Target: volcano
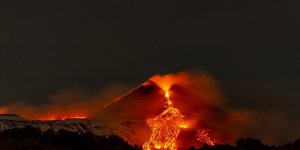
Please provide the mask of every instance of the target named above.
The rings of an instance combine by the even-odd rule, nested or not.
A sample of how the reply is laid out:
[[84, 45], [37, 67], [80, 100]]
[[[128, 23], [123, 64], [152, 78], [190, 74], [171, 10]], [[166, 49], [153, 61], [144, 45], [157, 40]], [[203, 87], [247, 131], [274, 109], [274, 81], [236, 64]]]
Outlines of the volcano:
[[[188, 121], [190, 125], [187, 129], [182, 130], [178, 138], [178, 148], [185, 148], [192, 145], [198, 146], [203, 144], [196, 140], [196, 129], [205, 129], [210, 131], [210, 135], [216, 143], [229, 143], [235, 141], [235, 130], [233, 130], [236, 125], [233, 117], [220, 108], [212, 104], [208, 101], [194, 93], [184, 86], [177, 84], [173, 84], [169, 89], [175, 107], [179, 109]], [[101, 110], [95, 118], [107, 121], [116, 121], [135, 120], [144, 121], [148, 118], [152, 118], [164, 111], [166, 103], [163, 89], [150, 79], [136, 88], [135, 90], [131, 91], [123, 96], [108, 104]], [[146, 126], [139, 126], [138, 132], [143, 133], [134, 140], [133, 139], [134, 144], [140, 145], [147, 141], [151, 134], [149, 128]]]
[[48, 130], [53, 130], [57, 132], [61, 130], [82, 134], [90, 133], [97, 136], [117, 135], [125, 140], [130, 144], [135, 144], [141, 146], [150, 138], [153, 132], [149, 127], [146, 121], [150, 118], [155, 118], [164, 112], [169, 104], [167, 99], [170, 99], [173, 106], [184, 116], [183, 119], [186, 123], [180, 130], [176, 142], [178, 149], [185, 149], [191, 146], [200, 146], [204, 144], [203, 141], [198, 141], [197, 133], [202, 133], [201, 130], [209, 131], [204, 133], [208, 133], [211, 140], [215, 143], [233, 143], [237, 138], [238, 124], [232, 116], [218, 106], [214, 105], [194, 91], [182, 84], [171, 84], [168, 88], [168, 98], [166, 98], [166, 89], [152, 80], [148, 80], [136, 88], [106, 105], [93, 116], [89, 116], [89, 118], [68, 118], [61, 120], [26, 120], [14, 114], [6, 114], [0, 115], [0, 132], [9, 129], [29, 127], [37, 128], [44, 132]]

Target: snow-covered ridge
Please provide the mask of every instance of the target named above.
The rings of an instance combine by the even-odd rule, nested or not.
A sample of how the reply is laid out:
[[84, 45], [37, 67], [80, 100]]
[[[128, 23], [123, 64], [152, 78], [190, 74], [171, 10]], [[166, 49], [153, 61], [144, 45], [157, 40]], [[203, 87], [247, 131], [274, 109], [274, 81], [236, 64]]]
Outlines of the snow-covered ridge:
[[0, 120], [15, 120], [19, 121], [26, 120], [24, 118], [16, 114], [0, 114]]
[[112, 122], [95, 120], [83, 119], [73, 119], [59, 120], [51, 121], [29, 120], [22, 119], [13, 115], [0, 115], [0, 132], [10, 129], [17, 128], [21, 128], [30, 127], [37, 128], [44, 132], [48, 130], [53, 130], [56, 132], [60, 130], [66, 130], [70, 132], [79, 133], [77, 134], [91, 133], [97, 136], [101, 136], [116, 135], [121, 137], [127, 141], [132, 144], [138, 144], [140, 143], [135, 141], [137, 132], [135, 131], [138, 129], [143, 129], [148, 128], [144, 121], [130, 120], [132, 121], [116, 121]]

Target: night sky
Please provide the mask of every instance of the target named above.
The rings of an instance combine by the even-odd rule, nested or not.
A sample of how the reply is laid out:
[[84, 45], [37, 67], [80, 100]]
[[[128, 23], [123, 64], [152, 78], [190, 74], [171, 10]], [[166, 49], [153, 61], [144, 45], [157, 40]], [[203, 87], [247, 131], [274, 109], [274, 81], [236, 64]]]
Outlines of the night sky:
[[94, 91], [115, 83], [123, 83], [137, 85], [153, 75], [201, 69], [206, 71], [219, 82], [232, 106], [253, 109], [264, 114], [273, 114], [289, 120], [278, 127], [290, 133], [300, 133], [299, 128], [291, 131], [290, 126], [300, 125], [299, 115], [300, 97], [299, 85], [300, 81], [300, 0], [186, 0], [182, 1], [176, 0], [169, 1], [155, 0], [98, 0], [46, 1], [2, 0], [0, 4], [0, 60], [1, 64], [0, 89], [0, 106], [8, 105], [19, 101], [35, 104], [40, 104], [48, 102], [48, 96], [62, 89], [77, 87], [90, 91]]

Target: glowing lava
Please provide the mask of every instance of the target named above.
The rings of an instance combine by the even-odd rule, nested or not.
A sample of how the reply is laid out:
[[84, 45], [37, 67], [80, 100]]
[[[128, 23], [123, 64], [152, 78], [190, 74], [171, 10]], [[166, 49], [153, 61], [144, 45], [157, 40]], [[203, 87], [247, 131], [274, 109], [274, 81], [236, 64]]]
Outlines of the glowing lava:
[[69, 116], [67, 117], [63, 117], [62, 120], [71, 119], [87, 119], [87, 117], [83, 116]]
[[170, 94], [168, 90], [169, 89], [164, 88], [165, 92], [165, 97], [167, 100], [167, 106], [165, 110], [158, 116], [154, 118], [148, 119], [146, 121], [152, 132], [149, 141], [143, 144], [143, 149], [146, 150], [158, 149], [169, 150], [176, 150], [177, 148], [176, 144], [176, 140], [180, 132], [180, 128], [187, 128], [187, 125], [183, 124], [183, 120], [184, 116], [181, 114], [179, 110], [173, 107], [173, 103], [170, 99]]
[[206, 130], [199, 130], [201, 129], [197, 130], [197, 132], [196, 136], [197, 140], [198, 140], [209, 145], [210, 146], [214, 146], [215, 145], [213, 141], [212, 141], [208, 135], [208, 131]]
[[79, 115], [75, 115], [73, 116], [68, 116], [56, 117], [52, 116], [48, 117], [43, 117], [37, 120], [53, 121], [56, 120], [61, 120], [76, 119], [86, 119], [89, 117]]

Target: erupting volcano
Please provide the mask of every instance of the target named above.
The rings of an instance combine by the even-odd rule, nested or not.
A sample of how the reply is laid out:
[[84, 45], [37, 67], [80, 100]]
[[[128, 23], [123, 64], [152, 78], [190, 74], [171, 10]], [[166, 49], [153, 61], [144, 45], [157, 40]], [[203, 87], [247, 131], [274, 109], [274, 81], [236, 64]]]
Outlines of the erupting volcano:
[[[182, 127], [183, 128], [188, 128], [184, 121], [184, 116], [178, 109], [173, 106], [173, 103], [170, 98], [169, 86], [167, 87], [163, 87], [164, 92], [165, 90], [166, 108], [161, 114], [154, 118], [148, 119], [146, 121], [151, 130], [152, 133], [150, 137], [149, 141], [143, 144], [143, 149], [146, 150], [158, 149], [169, 150], [176, 150], [177, 148], [176, 141]], [[213, 141], [209, 138], [208, 133], [206, 130], [201, 130], [201, 132], [197, 130], [197, 140], [201, 141], [208, 144], [209, 145], [214, 145]], [[166, 84], [162, 84], [160, 85], [164, 85]]]
[[[125, 95], [110, 103], [101, 110], [96, 117], [106, 121], [118, 121], [135, 120], [145, 122], [145, 125], [136, 126], [132, 133], [135, 135], [127, 135], [126, 139], [131, 143], [139, 145], [143, 145], [143, 150], [163, 149], [167, 150], [184, 149], [192, 145], [196, 146], [200, 146], [204, 144], [213, 145], [216, 143], [224, 143], [226, 142], [233, 143], [235, 140], [237, 128], [235, 128], [235, 123], [230, 115], [193, 91], [187, 83], [186, 79], [181, 75], [178, 77], [173, 77], [173, 75], [167, 75], [165, 76], [154, 76], [147, 81]], [[202, 78], [207, 81], [207, 77], [200, 77]]]
[[[64, 107], [52, 107], [39, 118], [34, 118], [35, 122], [31, 125], [42, 129], [54, 128], [57, 130], [61, 128], [69, 130], [73, 132], [91, 132], [97, 135], [117, 135], [121, 137], [131, 144], [142, 146], [144, 150], [148, 150], [159, 149], [168, 150], [185, 149], [191, 146], [200, 146], [204, 144], [213, 145], [216, 143], [234, 143], [237, 129], [235, 123], [230, 115], [215, 105], [211, 99], [206, 95], [207, 91], [195, 90], [192, 84], [200, 85], [204, 83], [209, 86], [213, 85], [207, 76], [203, 75], [195, 80], [188, 80], [192, 77], [185, 77], [188, 75], [176, 74], [170, 74], [163, 76], [153, 76], [145, 82], [117, 99], [101, 105], [101, 109], [95, 109], [97, 103], [92, 103], [93, 107], [84, 102], [83, 108], [79, 107], [81, 103], [67, 109], [62, 109], [53, 113], [49, 113], [56, 108], [66, 108]], [[219, 92], [211, 91], [212, 94], [218, 95]], [[21, 126], [28, 123], [25, 121]], [[22, 113], [15, 113], [22, 115]]]

